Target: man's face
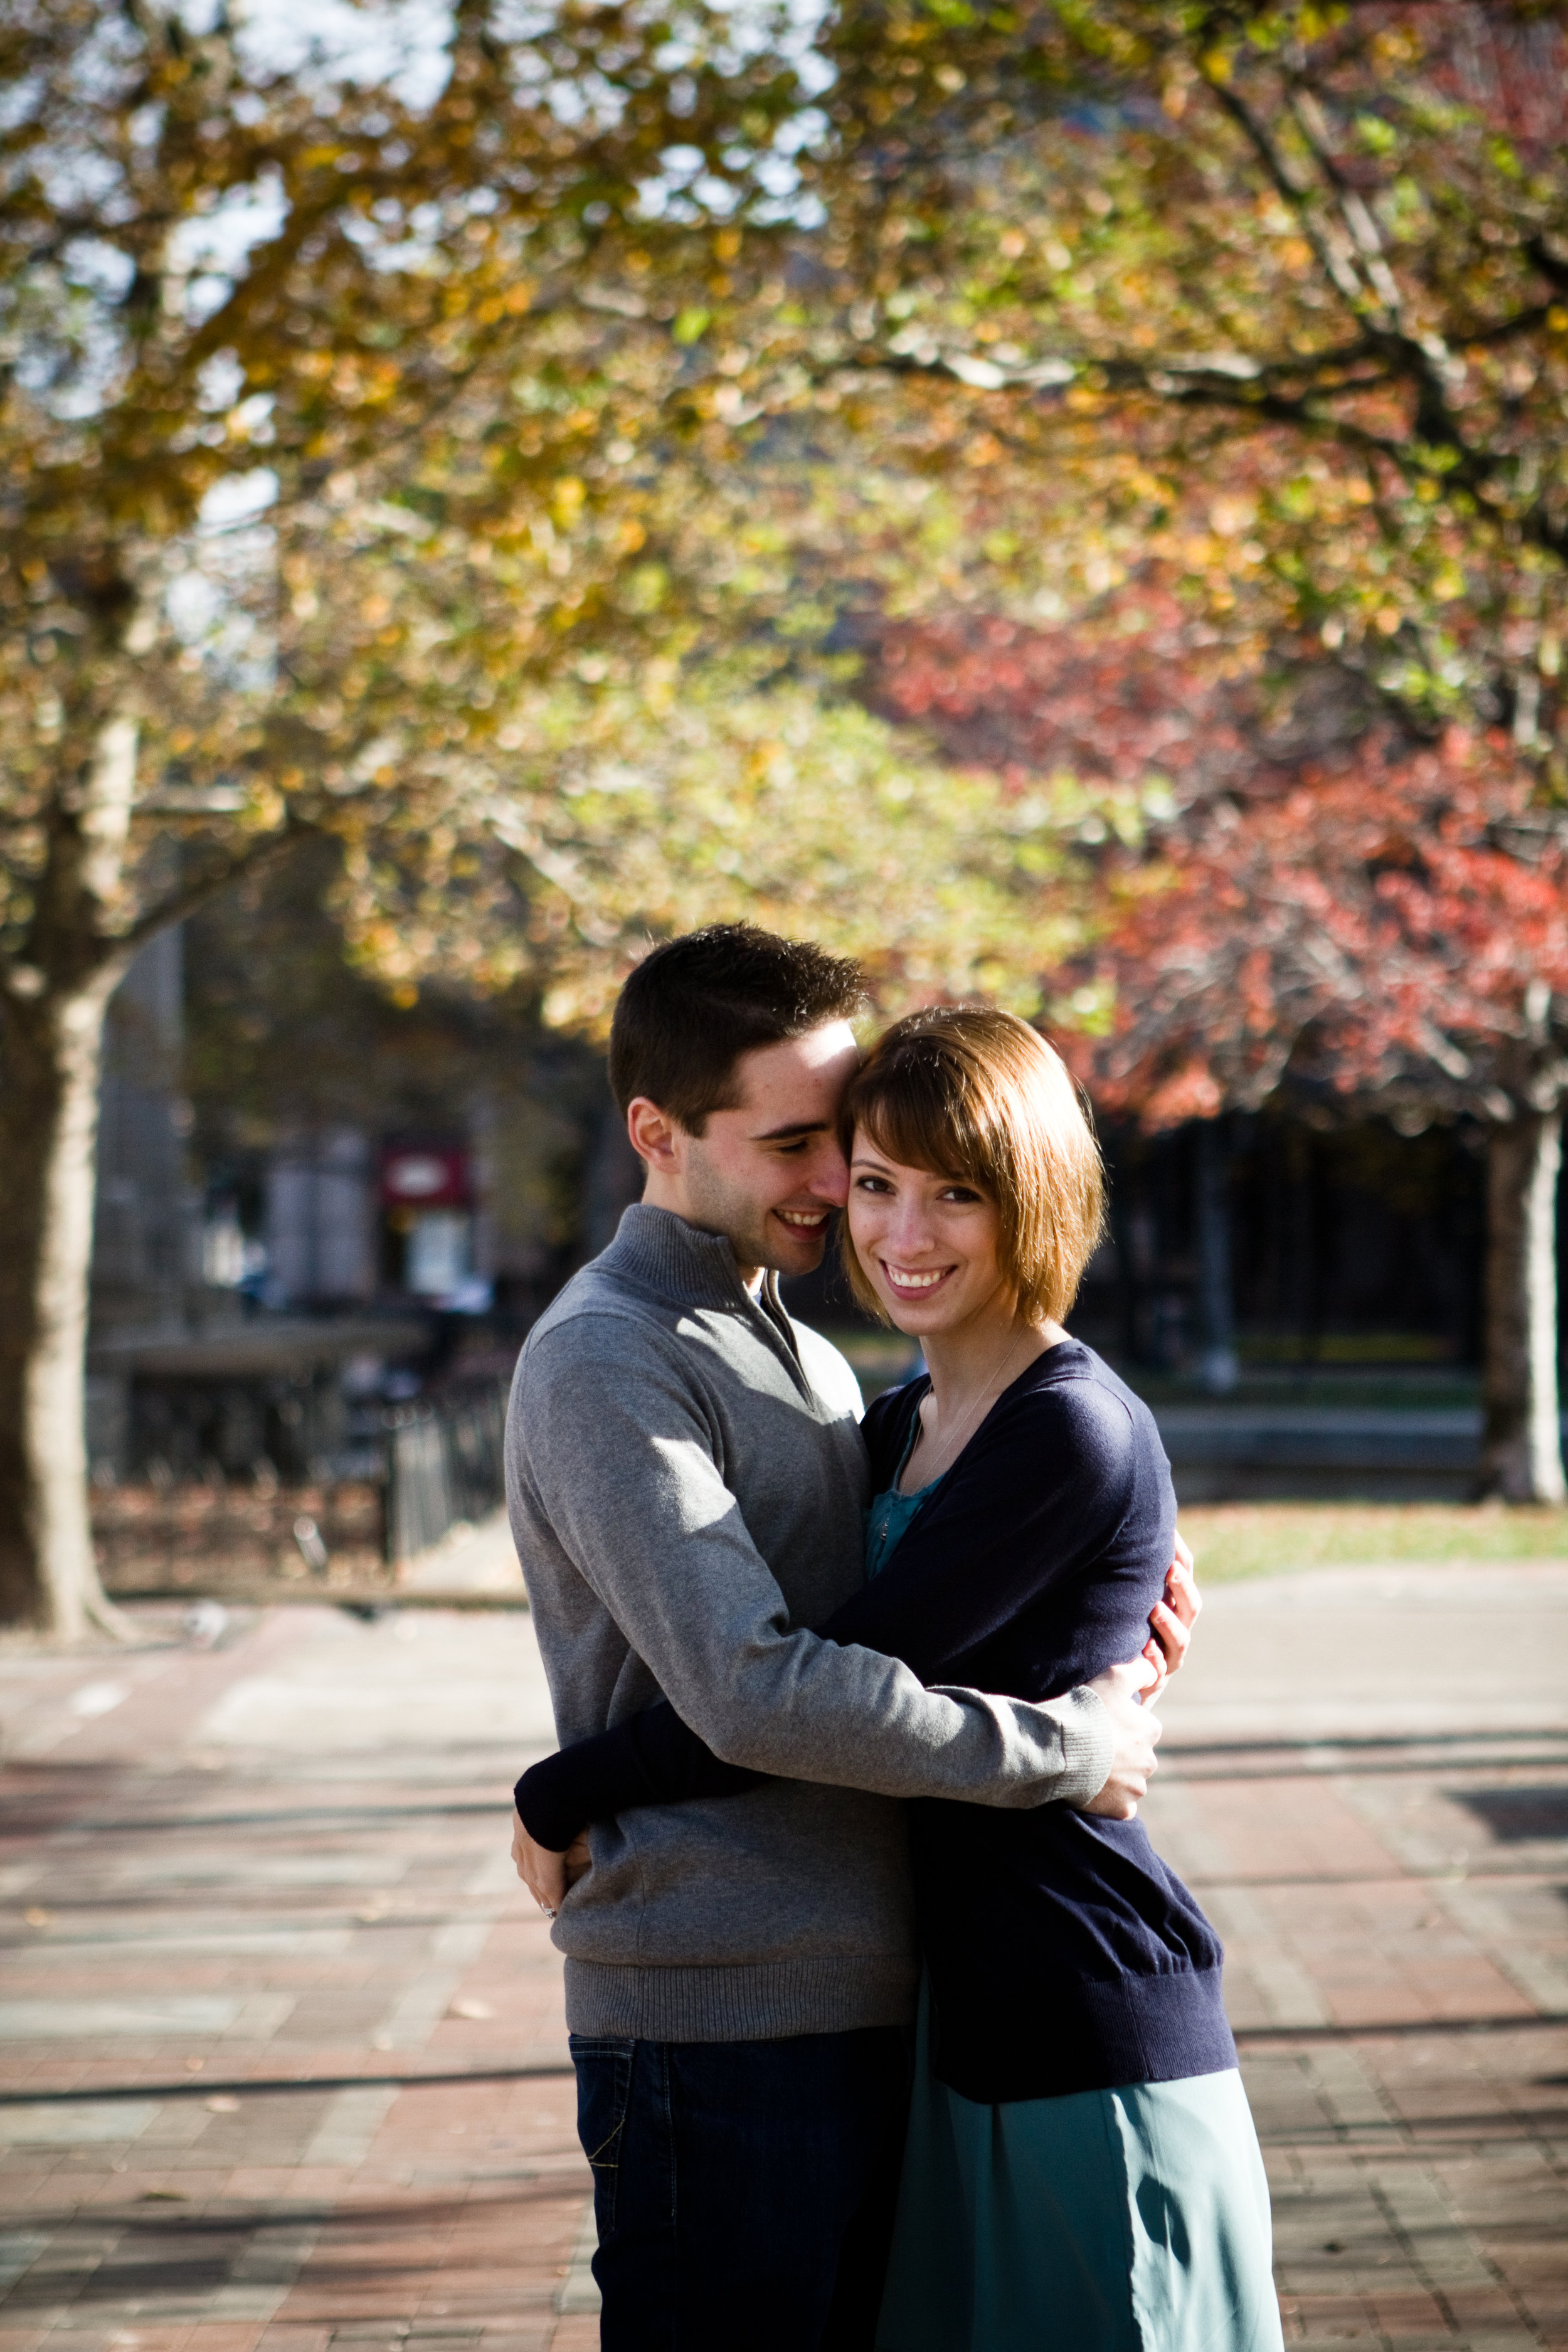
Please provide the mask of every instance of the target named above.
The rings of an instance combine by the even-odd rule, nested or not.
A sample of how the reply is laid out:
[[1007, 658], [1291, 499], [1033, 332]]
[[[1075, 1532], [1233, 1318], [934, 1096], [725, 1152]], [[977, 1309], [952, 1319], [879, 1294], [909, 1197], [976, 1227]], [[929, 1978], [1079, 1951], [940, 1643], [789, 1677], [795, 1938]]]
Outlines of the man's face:
[[847, 1198], [847, 1169], [837, 1138], [838, 1105], [860, 1056], [848, 1024], [834, 1023], [741, 1056], [736, 1074], [742, 1095], [738, 1106], [710, 1114], [701, 1137], [678, 1134], [682, 1203], [650, 1184], [649, 1199], [660, 1199], [697, 1226], [729, 1237], [742, 1268], [772, 1267], [786, 1276], [809, 1273], [821, 1263], [832, 1216]]

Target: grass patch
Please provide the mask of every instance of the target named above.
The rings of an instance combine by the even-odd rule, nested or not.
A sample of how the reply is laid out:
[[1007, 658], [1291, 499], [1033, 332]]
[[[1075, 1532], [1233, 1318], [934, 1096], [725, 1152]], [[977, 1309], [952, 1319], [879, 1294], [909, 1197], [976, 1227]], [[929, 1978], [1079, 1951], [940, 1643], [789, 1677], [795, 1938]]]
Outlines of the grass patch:
[[1568, 1560], [1568, 1507], [1426, 1503], [1399, 1504], [1259, 1502], [1191, 1506], [1181, 1512], [1180, 1526], [1196, 1557], [1201, 1581], [1215, 1582], [1317, 1565], [1402, 1561], [1501, 1561], [1544, 1559]]

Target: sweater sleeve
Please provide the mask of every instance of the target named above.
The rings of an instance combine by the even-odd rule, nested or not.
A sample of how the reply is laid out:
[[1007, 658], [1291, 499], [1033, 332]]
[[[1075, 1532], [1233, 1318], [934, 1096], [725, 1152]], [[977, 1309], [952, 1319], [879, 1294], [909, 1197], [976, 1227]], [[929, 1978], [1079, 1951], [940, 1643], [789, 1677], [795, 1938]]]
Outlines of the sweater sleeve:
[[679, 1345], [613, 1318], [574, 1321], [569, 1348], [550, 1333], [528, 1401], [509, 1438], [508, 1482], [526, 1481], [561, 1547], [683, 1718], [724, 1760], [777, 1775], [901, 1797], [942, 1795], [990, 1805], [1027, 1807], [1104, 1780], [1104, 1738], [1069, 1711], [975, 1691], [933, 1692], [891, 1654], [837, 1642], [791, 1625], [786, 1603], [722, 1475], [720, 1439]]
[[[825, 1643], [878, 1649], [960, 1702], [972, 1695], [955, 1688], [973, 1664], [994, 1664], [999, 1642], [1025, 1609], [1096, 1557], [1121, 1520], [1131, 1486], [1131, 1433], [1117, 1401], [1076, 1381], [1015, 1398], [997, 1412], [927, 1509], [918, 1515], [888, 1567], [817, 1630]], [[673, 1707], [661, 1703], [531, 1768], [516, 1785], [518, 1811], [531, 1834], [550, 1849], [562, 1851], [585, 1822], [643, 1805], [730, 1794], [754, 1784], [758, 1775], [722, 1762]], [[1059, 1785], [1041, 1795], [1080, 1802], [1096, 1792], [1109, 1768], [1108, 1727], [1097, 1698], [1080, 1688], [1046, 1704], [1095, 1745], [1095, 1777], [1087, 1787]], [[836, 1775], [848, 1785], [873, 1786], [851, 1771]]]

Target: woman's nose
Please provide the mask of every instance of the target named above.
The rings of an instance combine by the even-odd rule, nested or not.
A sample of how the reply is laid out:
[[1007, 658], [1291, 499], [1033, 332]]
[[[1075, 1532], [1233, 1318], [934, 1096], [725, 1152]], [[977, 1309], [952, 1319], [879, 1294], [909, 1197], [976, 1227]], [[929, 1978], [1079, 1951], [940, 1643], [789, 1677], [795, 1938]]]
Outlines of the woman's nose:
[[916, 1203], [900, 1202], [890, 1223], [889, 1244], [900, 1255], [912, 1260], [930, 1248], [932, 1239], [931, 1223], [922, 1207]]

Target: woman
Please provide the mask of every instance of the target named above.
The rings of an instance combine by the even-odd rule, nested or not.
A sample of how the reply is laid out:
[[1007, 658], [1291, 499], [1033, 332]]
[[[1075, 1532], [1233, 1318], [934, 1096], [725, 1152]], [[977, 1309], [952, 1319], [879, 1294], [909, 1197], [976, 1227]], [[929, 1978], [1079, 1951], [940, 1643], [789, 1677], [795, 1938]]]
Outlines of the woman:
[[[1282, 2339], [1270, 2275], [1268, 2191], [1221, 1999], [1221, 1947], [1193, 1899], [1155, 1854], [1142, 1825], [1052, 1806], [1010, 1812], [926, 1800], [910, 1807], [918, 1918], [927, 1972], [900, 2210], [877, 2346], [890, 2352], [1277, 2352]], [[1103, 1176], [1087, 1120], [1061, 1061], [1026, 1024], [987, 1008], [953, 1007], [912, 1015], [883, 1037], [848, 1093], [847, 1265], [860, 1300], [922, 1342], [930, 1374], [877, 1401], [866, 1421], [873, 1473], [865, 1588], [820, 1631], [900, 1656], [925, 1680], [1042, 1700], [1089, 1680], [1138, 1648], [1171, 1557], [1175, 1509], [1165, 1460], [1148, 1410], [1062, 1324], [1101, 1227]], [[661, 1706], [535, 1767], [518, 1786], [519, 1811], [533, 1836], [558, 1848], [591, 1817], [748, 1785]]]

